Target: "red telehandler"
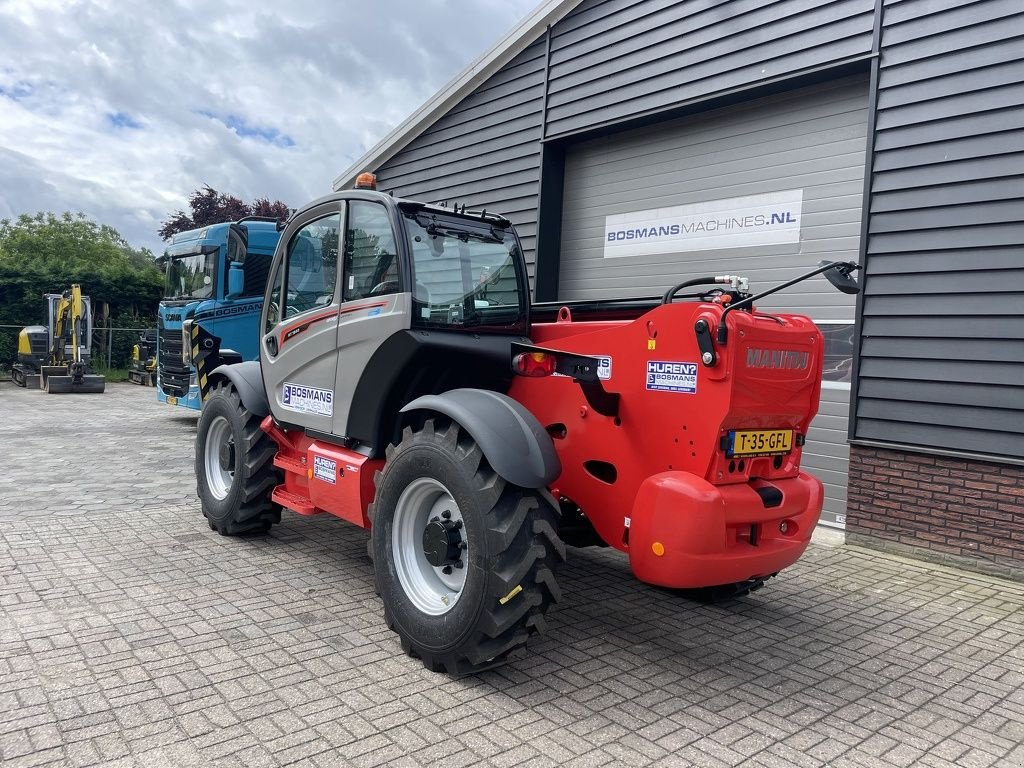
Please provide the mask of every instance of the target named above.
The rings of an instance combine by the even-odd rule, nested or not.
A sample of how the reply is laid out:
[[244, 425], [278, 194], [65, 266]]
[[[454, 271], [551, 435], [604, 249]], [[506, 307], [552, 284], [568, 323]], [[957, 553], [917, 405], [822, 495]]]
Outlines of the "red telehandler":
[[[531, 305], [520, 242], [509, 220], [495, 214], [427, 205], [378, 193], [363, 176], [356, 189], [324, 197], [296, 212], [286, 224], [271, 269], [261, 324], [260, 360], [214, 368], [198, 427], [195, 464], [202, 510], [212, 528], [226, 535], [266, 531], [287, 508], [303, 516], [327, 512], [371, 531], [369, 550], [388, 626], [399, 635], [403, 649], [433, 670], [460, 676], [499, 664], [545, 626], [545, 611], [560, 596], [554, 573], [566, 554], [565, 545], [606, 544], [627, 554], [633, 573], [644, 582], [675, 588], [718, 588], [742, 594], [795, 562], [805, 550], [822, 508], [822, 485], [800, 470], [801, 451], [820, 396], [823, 336], [807, 317], [757, 311], [759, 298], [822, 273], [843, 292], [857, 292], [853, 263], [828, 263], [780, 286], [752, 296], [745, 278], [725, 275], [687, 279], [657, 299]], [[201, 358], [205, 344], [200, 328], [193, 328], [193, 358]]]

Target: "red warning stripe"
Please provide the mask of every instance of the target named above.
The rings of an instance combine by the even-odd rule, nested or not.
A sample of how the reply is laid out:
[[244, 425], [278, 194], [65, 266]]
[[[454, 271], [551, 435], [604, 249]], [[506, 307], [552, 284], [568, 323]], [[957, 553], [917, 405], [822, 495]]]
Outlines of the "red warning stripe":
[[367, 310], [387, 306], [388, 302], [384, 301], [371, 304], [364, 304], [331, 310], [306, 318], [291, 326], [282, 329], [279, 338], [279, 344], [281, 348], [288, 342], [307, 330], [313, 323], [340, 315], [348, 314], [362, 310]]

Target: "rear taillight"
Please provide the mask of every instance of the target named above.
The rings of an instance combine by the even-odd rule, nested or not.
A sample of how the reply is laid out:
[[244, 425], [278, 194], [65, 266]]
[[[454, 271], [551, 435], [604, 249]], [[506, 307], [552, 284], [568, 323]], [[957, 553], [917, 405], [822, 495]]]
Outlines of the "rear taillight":
[[554, 355], [542, 352], [529, 352], [516, 355], [513, 359], [513, 370], [518, 375], [529, 377], [540, 377], [554, 375], [556, 366], [556, 359]]

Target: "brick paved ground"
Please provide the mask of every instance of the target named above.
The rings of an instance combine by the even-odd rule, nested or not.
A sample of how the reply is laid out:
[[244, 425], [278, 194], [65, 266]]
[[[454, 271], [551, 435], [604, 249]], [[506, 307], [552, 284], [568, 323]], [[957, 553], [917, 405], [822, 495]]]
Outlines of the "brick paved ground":
[[802, 562], [752, 597], [710, 608], [631, 580], [623, 557], [595, 550], [573, 551], [560, 579], [565, 601], [549, 615], [549, 634], [531, 645], [531, 656], [495, 672], [456, 681], [429, 673], [401, 654], [396, 637], [384, 627], [360, 531], [332, 519], [287, 519], [269, 538], [226, 539], [211, 533], [198, 513], [190, 462], [195, 418], [154, 402], [153, 389], [113, 384], [103, 396], [49, 396], [0, 384], [0, 539], [0, 761], [4, 765], [421, 765], [543, 765], [956, 766], [1024, 765], [1024, 602], [1021, 585], [846, 548], [814, 546]]

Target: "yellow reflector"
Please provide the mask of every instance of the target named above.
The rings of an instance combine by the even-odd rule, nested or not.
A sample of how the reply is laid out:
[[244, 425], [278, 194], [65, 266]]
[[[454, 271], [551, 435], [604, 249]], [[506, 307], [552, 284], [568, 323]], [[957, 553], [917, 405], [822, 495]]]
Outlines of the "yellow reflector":
[[499, 599], [499, 604], [504, 605], [523, 590], [521, 584], [515, 587], [505, 596]]
[[665, 549], [664, 545], [660, 542], [655, 541], [652, 545], [652, 551], [656, 556], [660, 557], [665, 554]]

